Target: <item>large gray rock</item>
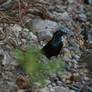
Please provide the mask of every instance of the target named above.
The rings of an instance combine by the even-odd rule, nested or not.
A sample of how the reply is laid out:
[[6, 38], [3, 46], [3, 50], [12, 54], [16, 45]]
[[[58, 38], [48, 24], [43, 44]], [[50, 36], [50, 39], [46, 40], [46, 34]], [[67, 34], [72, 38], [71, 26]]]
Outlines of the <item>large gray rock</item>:
[[88, 52], [86, 52], [81, 55], [80, 60], [79, 62], [84, 63], [88, 64], [87, 65], [87, 67], [92, 73], [92, 51]]
[[45, 87], [46, 88], [41, 88], [35, 89], [31, 92], [49, 92], [49, 88]]
[[58, 30], [56, 29], [60, 29], [62, 31], [67, 32], [68, 35], [67, 36], [73, 35], [73, 32], [67, 28], [63, 25], [50, 20], [43, 20], [39, 18], [35, 18], [37, 19], [34, 19], [30, 21], [26, 24], [26, 26], [29, 30], [35, 34], [38, 34], [38, 39], [41, 40], [45, 40], [49, 41], [52, 37], [52, 34], [50, 34], [56, 31]]
[[68, 12], [62, 12], [64, 13], [59, 12], [61, 13], [54, 12], [54, 14], [58, 20], [70, 21], [68, 22], [72, 21], [71, 17], [69, 16]]
[[11, 9], [14, 5], [16, 2], [17, 4], [16, 0], [0, 0], [0, 5], [1, 3], [0, 7], [4, 10], [8, 10]]
[[92, 28], [88, 30], [87, 37], [87, 41], [88, 43], [92, 43]]
[[[68, 3], [71, 4], [75, 2], [75, 0], [68, 0]], [[76, 0], [76, 1], [77, 1], [78, 0]]]
[[9, 0], [0, 0], [0, 4], [1, 4], [5, 2]]
[[84, 0], [85, 3], [88, 4], [92, 5], [92, 0]]
[[0, 60], [2, 63], [2, 65], [6, 66], [7, 65], [12, 65], [17, 66], [18, 64], [19, 63], [15, 60], [13, 60], [15, 59], [11, 57], [8, 52], [1, 49], [0, 50], [0, 56], [3, 56], [3, 58], [4, 59]]
[[90, 86], [84, 86], [81, 91], [82, 92], [92, 92], [92, 87]]
[[39, 18], [35, 18], [37, 19], [34, 19], [30, 21], [26, 24], [26, 27], [34, 33], [38, 33], [44, 31], [51, 31], [49, 32], [56, 30], [58, 28], [58, 24], [56, 22], [48, 20], [43, 20]]
[[92, 48], [92, 28], [91, 28], [87, 30], [86, 30], [84, 34], [84, 39], [86, 40], [85, 44], [87, 48]]

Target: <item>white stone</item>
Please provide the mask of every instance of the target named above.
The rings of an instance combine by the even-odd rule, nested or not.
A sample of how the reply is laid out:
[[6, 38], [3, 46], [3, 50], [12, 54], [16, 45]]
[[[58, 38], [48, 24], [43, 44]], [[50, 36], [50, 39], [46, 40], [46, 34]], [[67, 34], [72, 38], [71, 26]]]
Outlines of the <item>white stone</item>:
[[53, 31], [58, 28], [58, 24], [56, 22], [48, 20], [43, 20], [38, 18], [33, 20], [32, 20], [29, 27], [30, 27], [30, 30], [34, 33], [38, 33], [44, 31], [51, 31], [49, 32]]
[[10, 56], [8, 52], [5, 51], [4, 53], [4, 57], [2, 61], [2, 65], [13, 65], [17, 66], [18, 64], [18, 62]]
[[36, 40], [37, 40], [37, 36], [35, 35], [31, 32], [30, 31], [29, 35], [31, 39]]
[[11, 30], [14, 31], [18, 32], [22, 30], [22, 27], [17, 24], [15, 24], [15, 25], [10, 27]]
[[22, 89], [20, 89], [16, 92], [26, 92]]

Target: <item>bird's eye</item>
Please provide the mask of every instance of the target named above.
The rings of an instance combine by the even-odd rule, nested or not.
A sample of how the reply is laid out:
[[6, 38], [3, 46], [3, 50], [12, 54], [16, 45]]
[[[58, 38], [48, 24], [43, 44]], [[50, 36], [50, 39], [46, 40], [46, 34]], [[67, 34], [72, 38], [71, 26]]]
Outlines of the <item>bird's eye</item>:
[[62, 32], [57, 32], [60, 34]]

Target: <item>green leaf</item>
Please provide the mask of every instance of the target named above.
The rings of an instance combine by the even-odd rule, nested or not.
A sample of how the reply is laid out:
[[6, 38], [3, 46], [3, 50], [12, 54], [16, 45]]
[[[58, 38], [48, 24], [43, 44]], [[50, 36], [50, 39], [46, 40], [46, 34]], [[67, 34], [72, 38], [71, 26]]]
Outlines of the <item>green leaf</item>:
[[49, 77], [50, 75], [54, 73], [58, 73], [58, 72], [63, 70], [64, 69], [62, 61], [60, 57], [55, 58], [57, 59], [50, 60], [46, 59], [46, 61], [44, 58], [45, 62], [38, 63], [37, 60], [38, 58], [39, 60], [39, 57], [43, 56], [43, 55], [40, 49], [36, 48], [32, 48], [32, 47], [28, 49], [24, 52], [18, 49], [16, 49], [12, 51], [11, 50], [11, 55], [16, 58], [19, 62], [21, 66], [22, 66], [25, 71], [31, 74], [31, 81], [32, 83], [36, 82], [40, 82], [41, 84], [45, 84], [45, 79]]

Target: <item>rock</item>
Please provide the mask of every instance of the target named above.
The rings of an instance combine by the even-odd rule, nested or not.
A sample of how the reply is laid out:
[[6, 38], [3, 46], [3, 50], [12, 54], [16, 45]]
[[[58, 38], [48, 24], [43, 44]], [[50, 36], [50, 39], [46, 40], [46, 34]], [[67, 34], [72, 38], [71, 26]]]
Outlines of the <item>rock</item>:
[[19, 75], [16, 81], [16, 83], [20, 89], [24, 89], [29, 88], [29, 84], [28, 81], [24, 76], [20, 75]]
[[68, 57], [71, 58], [71, 54], [69, 49], [65, 48], [62, 50], [62, 53], [65, 54], [63, 55]]
[[0, 7], [4, 9], [2, 10], [7, 10], [11, 9], [16, 2], [16, 0], [1, 0], [2, 2], [1, 1], [1, 6]]
[[55, 88], [55, 92], [69, 92], [69, 89], [64, 87], [55, 87], [54, 90]]
[[84, 8], [85, 9], [84, 5], [81, 5], [77, 7], [77, 9], [79, 12], [80, 13], [84, 13], [85, 12]]
[[18, 63], [15, 59], [11, 57], [7, 51], [2, 52], [4, 53], [2, 63], [2, 65], [6, 66], [9, 65], [17, 66], [18, 64]]
[[75, 92], [77, 91], [71, 90], [68, 92]]
[[45, 88], [33, 89], [35, 90], [31, 92], [49, 92], [49, 88], [45, 87]]
[[71, 4], [75, 2], [75, 0], [68, 0], [68, 3]]
[[62, 37], [63, 47], [68, 47], [68, 43], [67, 45], [68, 41], [64, 36]]
[[0, 55], [3, 56], [4, 56], [4, 50], [2, 49], [0, 49]]
[[35, 18], [37, 19], [34, 19], [30, 21], [26, 24], [26, 27], [35, 34], [38, 33], [45, 31], [53, 32], [54, 31], [58, 28], [58, 24], [56, 22], [48, 20], [43, 20], [39, 18]]
[[73, 32], [62, 24], [59, 24], [59, 25], [58, 29], [62, 29], [60, 30], [67, 33], [66, 35], [69, 37], [73, 36], [74, 34], [74, 32]]
[[36, 41], [37, 41], [37, 36], [35, 35], [31, 32], [29, 32], [29, 39]]
[[9, 28], [13, 31], [19, 32], [22, 31], [22, 27], [17, 24], [15, 24]]
[[82, 63], [86, 63], [86, 67], [90, 70], [88, 71], [92, 71], [92, 51], [91, 50], [88, 52], [84, 52], [81, 56], [79, 62]]
[[78, 63], [77, 60], [73, 59], [72, 62], [73, 66], [74, 65]]
[[60, 81], [64, 78], [63, 77], [62, 74], [60, 74], [56, 77], [58, 77]]
[[57, 85], [54, 83], [52, 83], [52, 87], [55, 87]]
[[92, 0], [84, 0], [84, 3], [92, 5]]
[[0, 79], [3, 77], [2, 72], [1, 70], [0, 73]]
[[27, 39], [29, 39], [29, 34], [30, 36], [29, 31], [28, 29], [23, 29], [23, 31], [21, 31], [21, 34], [22, 38]]
[[49, 92], [55, 92], [55, 89], [53, 88], [51, 88]]
[[87, 48], [92, 48], [92, 28], [88, 29], [86, 32], [85, 30], [85, 34], [84, 37], [85, 35], [85, 40], [86, 40], [85, 44]]
[[[10, 90], [10, 91], [8, 90], [9, 92], [17, 92], [17, 88], [12, 87]], [[6, 90], [7, 91], [7, 90]]]
[[92, 92], [92, 86], [89, 86], [85, 85], [81, 90], [80, 92]]
[[0, 4], [1, 4], [5, 2], [9, 0], [0, 0]]
[[[0, 79], [0, 92], [17, 92], [17, 88], [18, 89], [15, 85], [11, 84], [13, 85], [9, 85], [6, 83], [10, 80], [2, 81], [2, 79]], [[5, 76], [6, 76], [6, 75], [5, 74]]]
[[[51, 20], [33, 19], [33, 20], [31, 20], [30, 22], [27, 23], [27, 27], [29, 30], [32, 31], [34, 34], [37, 34], [40, 35], [41, 34], [42, 35], [42, 40], [44, 36], [45, 36], [45, 38], [49, 36], [49, 38], [51, 38], [51, 33], [49, 33], [49, 32], [54, 32], [57, 31], [57, 29], [61, 29], [62, 31], [67, 32], [67, 36], [75, 35], [73, 33], [72, 31], [67, 28], [64, 25], [59, 24], [53, 21], [50, 21]], [[48, 31], [50, 31], [48, 32]], [[39, 33], [41, 33], [39, 34]], [[45, 34], [45, 35], [44, 35]]]
[[34, 90], [40, 88], [41, 86], [41, 84], [37, 82], [34, 82], [33, 87]]
[[79, 81], [79, 73], [73, 73], [73, 74], [70, 79], [72, 81]]
[[80, 89], [77, 88], [73, 86], [72, 86], [69, 88], [75, 91], [73, 92], [80, 92]]
[[80, 21], [86, 22], [87, 20], [87, 18], [85, 14], [79, 14], [79, 17], [78, 17]]
[[64, 56], [63, 58], [65, 62], [71, 62], [71, 60], [68, 56]]
[[66, 70], [69, 70], [67, 71], [71, 70], [72, 64], [71, 62], [68, 62], [64, 65], [66, 66]]
[[45, 80], [46, 83], [45, 83], [48, 87], [51, 83], [51, 81], [50, 80]]
[[82, 82], [84, 80], [84, 76], [78, 73], [73, 73], [70, 79], [72, 81], [78, 82]]
[[26, 43], [26, 39], [21, 39], [22, 43]]
[[39, 41], [43, 40], [50, 41], [52, 37], [52, 34], [48, 31], [44, 31], [39, 33], [38, 34], [38, 39]]
[[23, 32], [21, 32], [22, 39], [23, 38], [27, 40], [32, 40], [37, 41], [37, 36], [35, 35], [31, 32], [30, 33], [28, 29], [24, 30], [23, 28]]
[[61, 81], [57, 81], [57, 85], [60, 86], [64, 85], [63, 84]]
[[24, 89], [20, 89], [16, 92], [25, 92], [25, 90]]
[[51, 83], [50, 85], [49, 83], [48, 88], [51, 89], [52, 87]]
[[72, 20], [67, 12], [61, 13], [54, 12], [54, 15], [57, 16], [58, 19], [61, 20], [68, 21], [72, 21]]
[[[55, 90], [55, 92], [63, 92], [61, 88], [62, 87], [56, 87]], [[65, 91], [64, 90], [64, 92], [65, 92]]]
[[50, 77], [50, 81], [55, 82], [58, 80], [56, 76], [57, 75], [53, 75], [51, 76]]
[[[12, 27], [11, 25], [9, 29], [11, 30], [11, 35], [16, 36], [17, 38], [21, 35], [19, 35], [22, 30], [22, 27], [17, 24], [14, 24]], [[14, 34], [15, 35], [13, 35], [13, 34]]]
[[66, 80], [70, 80], [71, 76], [71, 73], [67, 72], [64, 74], [58, 74], [58, 76], [56, 76], [60, 79], [58, 80], [65, 82]]
[[83, 86], [83, 84], [79, 82], [74, 85], [74, 86], [79, 89], [81, 89]]
[[[8, 85], [12, 87], [16, 87], [17, 89], [17, 84], [16, 86], [15, 82], [9, 82], [8, 80], [8, 83], [7, 81]], [[9, 78], [8, 77], [8, 79], [9, 79]]]
[[33, 92], [31, 90], [27, 90], [24, 92]]
[[79, 61], [80, 56], [76, 55], [74, 55], [74, 58], [77, 60], [75, 61]]

